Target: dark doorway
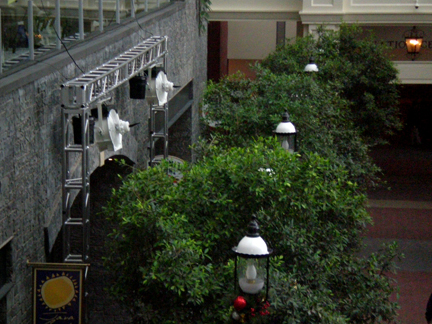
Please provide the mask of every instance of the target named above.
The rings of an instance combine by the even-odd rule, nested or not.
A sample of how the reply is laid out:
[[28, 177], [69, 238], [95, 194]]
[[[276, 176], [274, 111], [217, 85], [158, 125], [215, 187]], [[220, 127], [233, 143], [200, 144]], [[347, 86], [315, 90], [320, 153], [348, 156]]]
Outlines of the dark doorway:
[[216, 21], [210, 21], [208, 27], [208, 54], [207, 61], [208, 59], [207, 73], [208, 79], [216, 82], [222, 77], [228, 74], [228, 61], [227, 57], [228, 45], [228, 22]]
[[426, 84], [417, 85], [402, 85], [399, 87], [400, 95], [400, 108], [403, 125], [403, 128], [391, 142], [393, 145], [402, 146], [410, 146], [426, 148], [432, 148], [432, 96], [429, 95], [432, 93], [432, 85]]

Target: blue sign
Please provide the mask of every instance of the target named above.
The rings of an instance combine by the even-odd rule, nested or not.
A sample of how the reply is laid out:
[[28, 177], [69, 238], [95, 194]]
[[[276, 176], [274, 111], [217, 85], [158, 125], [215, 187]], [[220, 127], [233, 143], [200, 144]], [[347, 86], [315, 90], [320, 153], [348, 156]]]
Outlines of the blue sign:
[[33, 294], [33, 324], [81, 324], [83, 315], [82, 313], [83, 295], [84, 295], [83, 284], [86, 267], [89, 265], [75, 264], [60, 264], [38, 263], [33, 263]]

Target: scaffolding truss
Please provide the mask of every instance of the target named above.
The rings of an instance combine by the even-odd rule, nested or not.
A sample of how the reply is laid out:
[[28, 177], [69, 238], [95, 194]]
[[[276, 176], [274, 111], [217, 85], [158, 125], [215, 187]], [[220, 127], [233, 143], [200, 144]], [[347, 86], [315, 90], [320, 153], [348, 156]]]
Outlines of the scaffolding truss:
[[70, 108], [84, 105], [88, 105], [101, 98], [108, 93], [142, 71], [156, 65], [167, 53], [167, 37], [153, 36], [128, 51], [87, 73], [62, 85], [62, 90], [61, 92], [63, 105]]
[[[167, 43], [167, 37], [153, 36], [117, 57], [89, 72], [66, 83], [61, 86], [63, 152], [62, 175], [63, 205], [63, 261], [67, 263], [89, 263], [90, 209], [90, 177], [89, 150], [91, 143], [92, 120], [91, 110], [96, 103], [103, 100], [109, 96], [109, 92], [145, 70], [158, 66], [166, 67]], [[71, 207], [74, 199], [81, 191], [81, 217], [74, 217], [71, 213]], [[73, 119], [77, 117], [79, 127], [73, 128]], [[165, 144], [167, 148], [167, 131], [164, 131]], [[154, 110], [164, 109], [167, 116], [167, 105]], [[161, 134], [155, 134], [156, 137], [161, 137]], [[153, 136], [151, 142], [154, 143]]]
[[[154, 166], [160, 162], [156, 154], [156, 143], [158, 140], [162, 140], [163, 150], [163, 157], [168, 159], [168, 104], [167, 103], [161, 106], [155, 105], [151, 105], [150, 114], [150, 124], [149, 131], [150, 147], [149, 145], [150, 153], [150, 158], [149, 165], [150, 167]], [[162, 113], [164, 119], [162, 129], [156, 129], [156, 113]]]

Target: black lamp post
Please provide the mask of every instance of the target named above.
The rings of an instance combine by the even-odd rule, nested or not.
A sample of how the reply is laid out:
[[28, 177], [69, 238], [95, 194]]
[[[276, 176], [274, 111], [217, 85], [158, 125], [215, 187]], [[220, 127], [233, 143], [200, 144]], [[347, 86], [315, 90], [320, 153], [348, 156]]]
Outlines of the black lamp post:
[[284, 149], [292, 153], [297, 151], [297, 142], [296, 137], [297, 133], [294, 125], [289, 119], [288, 111], [282, 114], [282, 120], [279, 124], [274, 132], [278, 139]]
[[404, 37], [405, 35], [405, 41], [408, 55], [411, 55], [413, 61], [417, 57], [415, 56], [419, 55], [423, 40], [424, 32], [420, 30], [418, 30], [415, 26], [409, 31], [405, 32]]

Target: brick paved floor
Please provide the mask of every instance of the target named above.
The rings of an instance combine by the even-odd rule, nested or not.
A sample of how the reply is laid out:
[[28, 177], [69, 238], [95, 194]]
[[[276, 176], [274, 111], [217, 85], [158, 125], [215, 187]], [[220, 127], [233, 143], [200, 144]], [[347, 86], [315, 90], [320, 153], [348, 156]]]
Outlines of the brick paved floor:
[[398, 262], [399, 269], [395, 277], [399, 287], [399, 303], [401, 307], [399, 314], [399, 318], [402, 324], [417, 324], [426, 323], [424, 315], [427, 301], [432, 291], [432, 156], [431, 150], [407, 148], [387, 148], [374, 151], [372, 155], [377, 163], [384, 171], [384, 177], [391, 189], [381, 189], [369, 193], [369, 210], [374, 222], [374, 226], [369, 227], [366, 241], [368, 245], [364, 252], [368, 253], [375, 250], [384, 242], [396, 241], [405, 257], [402, 261]]

